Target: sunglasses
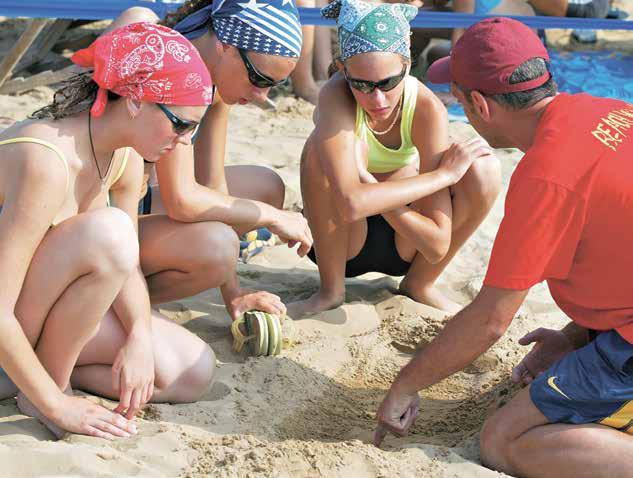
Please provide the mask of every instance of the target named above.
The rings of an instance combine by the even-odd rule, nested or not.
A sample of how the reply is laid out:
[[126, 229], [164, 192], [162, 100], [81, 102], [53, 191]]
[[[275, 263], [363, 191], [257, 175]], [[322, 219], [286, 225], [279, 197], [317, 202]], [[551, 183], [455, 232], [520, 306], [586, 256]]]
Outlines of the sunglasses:
[[394, 89], [404, 78], [407, 72], [407, 67], [406, 64], [398, 75], [392, 76], [375, 82], [373, 81], [357, 79], [350, 77], [345, 68], [345, 77], [350, 87], [366, 94], [372, 93], [377, 88], [384, 92]]
[[249, 82], [254, 86], [258, 88], [269, 88], [281, 85], [287, 82], [287, 78], [280, 80], [274, 80], [260, 72], [257, 69], [251, 62], [243, 49], [237, 48], [238, 51], [248, 73]]
[[170, 121], [171, 122], [174, 133], [180, 136], [183, 136], [189, 133], [195, 134], [196, 131], [199, 126], [199, 122], [190, 121], [182, 119], [171, 111], [164, 105], [157, 102], [156, 104]]

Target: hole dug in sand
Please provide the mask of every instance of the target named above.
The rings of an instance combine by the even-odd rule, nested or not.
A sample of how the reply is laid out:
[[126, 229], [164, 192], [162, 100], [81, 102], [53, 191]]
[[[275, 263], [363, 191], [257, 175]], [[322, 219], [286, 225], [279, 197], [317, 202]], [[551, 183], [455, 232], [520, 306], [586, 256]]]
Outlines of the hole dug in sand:
[[[371, 445], [375, 422], [375, 412], [396, 375], [419, 345], [424, 346], [437, 334], [447, 319], [441, 314], [423, 316], [411, 313], [409, 299], [397, 297], [375, 308], [380, 320], [378, 327], [368, 327], [363, 334], [349, 334], [345, 343], [348, 350], [346, 355], [328, 354], [327, 348], [337, 337], [333, 324], [325, 324], [319, 332], [313, 326], [295, 331], [300, 340], [280, 357], [248, 359], [236, 376], [239, 392], [231, 395], [235, 400], [234, 434], [191, 441], [190, 445], [201, 453], [184, 476], [299, 476], [304, 477], [359, 476], [442, 476], [434, 472], [451, 460], [476, 459], [476, 451], [468, 451], [486, 416], [508, 397], [511, 387], [507, 382], [508, 367], [492, 352], [468, 373], [459, 373], [422, 393], [421, 413], [409, 436], [402, 438], [388, 437], [382, 450]], [[322, 367], [321, 361], [336, 361], [347, 357], [340, 366]], [[319, 348], [319, 354], [305, 353], [312, 348]], [[354, 315], [353, 320], [362, 320], [362, 315]], [[349, 331], [348, 326], [340, 324], [341, 329]]]

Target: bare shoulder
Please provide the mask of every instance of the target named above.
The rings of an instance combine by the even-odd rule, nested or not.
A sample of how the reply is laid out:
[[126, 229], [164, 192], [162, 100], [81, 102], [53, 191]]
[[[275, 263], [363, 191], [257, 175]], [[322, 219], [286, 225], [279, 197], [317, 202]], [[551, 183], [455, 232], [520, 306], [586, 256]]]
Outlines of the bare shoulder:
[[[2, 153], [0, 161], [1, 176], [11, 183], [3, 184], [3, 188], [6, 192], [8, 186], [20, 184], [36, 187], [43, 191], [54, 195], [60, 190], [64, 196], [68, 178], [67, 157], [66, 153], [68, 146], [59, 141], [59, 133], [57, 129], [46, 122], [34, 121], [25, 121], [16, 124], [0, 134], [0, 141], [10, 140], [14, 138], [31, 138], [42, 141], [53, 146], [55, 149], [36, 142], [18, 142], [1, 145]], [[65, 157], [60, 158], [58, 152]]]
[[336, 73], [321, 89], [316, 110], [314, 116], [317, 130], [324, 128], [330, 129], [347, 129], [355, 124], [356, 108], [356, 104], [354, 99], [344, 78], [340, 73]]
[[421, 121], [425, 123], [448, 122], [448, 113], [446, 108], [440, 99], [427, 87], [418, 80], [418, 87], [416, 107], [414, 118], [416, 122]]

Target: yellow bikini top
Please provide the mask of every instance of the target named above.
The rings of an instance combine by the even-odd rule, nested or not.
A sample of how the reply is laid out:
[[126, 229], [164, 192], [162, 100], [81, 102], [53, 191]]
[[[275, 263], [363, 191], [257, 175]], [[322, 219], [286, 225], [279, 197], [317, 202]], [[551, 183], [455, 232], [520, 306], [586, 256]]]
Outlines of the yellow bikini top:
[[355, 130], [356, 136], [368, 144], [368, 171], [372, 173], [387, 173], [401, 168], [410, 164], [415, 161], [418, 155], [418, 150], [413, 144], [411, 133], [417, 100], [418, 88], [418, 81], [415, 77], [408, 75], [405, 79], [404, 93], [400, 128], [401, 136], [401, 146], [398, 150], [389, 149], [379, 142], [368, 127], [366, 113], [358, 103], [356, 110], [356, 126]]
[[[18, 137], [0, 141], [0, 146], [19, 143], [29, 143], [38, 144], [47, 148], [53, 151], [65, 168], [66, 174], [66, 186], [65, 190], [67, 194], [70, 187], [70, 171], [67, 160], [61, 150], [56, 145], [41, 139], [30, 137]], [[124, 156], [121, 162], [121, 164], [110, 186], [116, 183], [121, 177], [126, 167], [129, 156], [130, 148], [125, 148]], [[108, 206], [109, 204], [109, 198], [108, 200]], [[53, 226], [57, 224], [54, 223]]]

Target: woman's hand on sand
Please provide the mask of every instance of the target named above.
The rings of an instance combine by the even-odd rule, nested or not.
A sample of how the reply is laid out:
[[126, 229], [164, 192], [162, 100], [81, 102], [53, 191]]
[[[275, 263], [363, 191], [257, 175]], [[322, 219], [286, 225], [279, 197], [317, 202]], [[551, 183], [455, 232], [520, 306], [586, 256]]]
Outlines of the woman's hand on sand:
[[278, 210], [277, 216], [273, 224], [268, 227], [270, 231], [276, 234], [283, 242], [287, 243], [289, 247], [294, 247], [294, 245], [299, 244], [297, 254], [301, 257], [305, 256], [311, 248], [313, 243], [312, 235], [307, 221], [302, 214], [291, 211]]
[[448, 176], [450, 185], [453, 185], [460, 181], [475, 160], [481, 157], [493, 155], [492, 149], [483, 138], [477, 136], [461, 143], [453, 143], [443, 155], [438, 168]]
[[98, 437], [112, 440], [116, 437], [129, 437], [137, 433], [136, 425], [124, 417], [90, 401], [84, 398], [65, 395], [62, 394], [61, 402], [54, 413], [50, 418], [52, 422], [63, 430], [74, 433]]
[[419, 414], [420, 399], [418, 393], [407, 393], [400, 390], [394, 383], [377, 411], [377, 418], [378, 424], [374, 434], [374, 442], [375, 446], [379, 447], [386, 436], [390, 432], [398, 436], [405, 436]]
[[519, 344], [524, 346], [535, 343], [532, 349], [512, 371], [512, 380], [516, 383], [521, 383], [527, 385], [556, 362], [566, 355], [574, 350], [574, 346], [568, 338], [562, 331], [544, 328], [539, 328], [527, 334], [519, 340]]
[[154, 353], [151, 332], [146, 332], [140, 335], [130, 335], [126, 343], [120, 350], [112, 367], [112, 374], [113, 386], [119, 393], [119, 405], [115, 408], [116, 413], [124, 414], [126, 418], [132, 419], [151, 398], [154, 390]]
[[243, 313], [255, 310], [261, 311], [281, 316], [286, 315], [286, 307], [278, 296], [264, 291], [257, 291], [246, 289], [240, 289], [233, 295], [225, 299], [227, 310], [233, 321], [239, 318]]

